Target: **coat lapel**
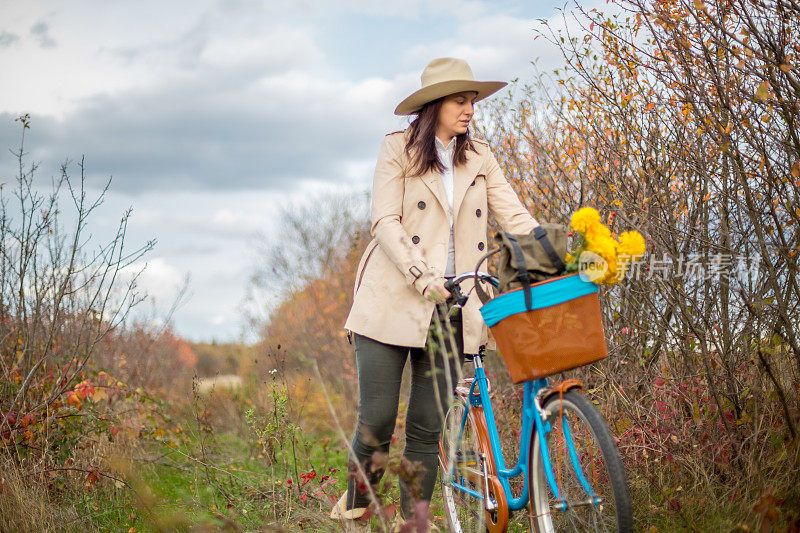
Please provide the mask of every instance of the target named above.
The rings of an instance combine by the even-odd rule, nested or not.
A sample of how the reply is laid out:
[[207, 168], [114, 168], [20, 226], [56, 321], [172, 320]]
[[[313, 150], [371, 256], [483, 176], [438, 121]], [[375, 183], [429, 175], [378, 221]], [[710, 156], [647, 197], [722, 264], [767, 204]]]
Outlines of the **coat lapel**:
[[463, 165], [454, 167], [454, 220], [457, 220], [460, 207], [466, 194], [467, 189], [472, 183], [481, 165], [481, 154], [470, 151], [467, 152], [467, 162]]
[[443, 183], [440, 174], [433, 170], [430, 170], [422, 176], [422, 180], [435, 196], [446, 213], [449, 213], [449, 205]]

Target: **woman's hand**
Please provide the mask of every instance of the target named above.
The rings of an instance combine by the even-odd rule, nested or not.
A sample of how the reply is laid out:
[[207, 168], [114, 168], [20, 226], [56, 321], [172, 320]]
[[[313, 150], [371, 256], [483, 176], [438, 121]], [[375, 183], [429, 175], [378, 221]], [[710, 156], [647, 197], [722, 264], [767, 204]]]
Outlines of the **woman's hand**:
[[428, 300], [438, 303], [444, 303], [452, 294], [444, 286], [445, 282], [445, 278], [440, 277], [432, 280], [428, 285], [423, 292], [423, 296]]

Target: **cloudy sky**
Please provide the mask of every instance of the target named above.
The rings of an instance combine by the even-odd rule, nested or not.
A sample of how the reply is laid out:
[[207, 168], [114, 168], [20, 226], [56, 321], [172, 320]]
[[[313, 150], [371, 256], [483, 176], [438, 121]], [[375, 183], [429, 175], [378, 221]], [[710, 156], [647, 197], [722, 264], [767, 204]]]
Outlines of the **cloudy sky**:
[[64, 160], [85, 158], [88, 183], [94, 191], [113, 178], [106, 201], [93, 218], [92, 233], [99, 239], [110, 235], [124, 209], [133, 206], [128, 241], [132, 247], [156, 237], [157, 246], [148, 256], [143, 283], [159, 305], [167, 308], [185, 276], [190, 274], [190, 298], [174, 315], [175, 330], [193, 340], [234, 340], [242, 336], [242, 302], [254, 261], [253, 242], [259, 233], [269, 236], [281, 207], [329, 189], [367, 190], [382, 135], [405, 127], [409, 119], [392, 115], [397, 103], [420, 86], [420, 72], [433, 57], [452, 56], [467, 59], [477, 79], [492, 80], [530, 79], [534, 72], [531, 61], [538, 58], [539, 69], [558, 65], [558, 55], [542, 39], [533, 40], [537, 19], [561, 18], [556, 9], [565, 4], [548, 0], [509, 1], [411, 0], [390, 3], [367, 0], [178, 0], [174, 1], [0, 0], [0, 183], [14, 180], [14, 160], [6, 148], [19, 147], [20, 129], [14, 118], [28, 112], [32, 123], [25, 142], [31, 158], [40, 163], [39, 179], [46, 186]]

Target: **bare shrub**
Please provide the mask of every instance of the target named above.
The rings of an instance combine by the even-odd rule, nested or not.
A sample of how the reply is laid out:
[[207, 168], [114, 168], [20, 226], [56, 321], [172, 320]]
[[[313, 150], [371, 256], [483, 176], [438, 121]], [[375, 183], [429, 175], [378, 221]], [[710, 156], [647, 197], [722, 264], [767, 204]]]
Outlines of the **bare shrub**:
[[368, 225], [363, 198], [337, 194], [314, 199], [304, 205], [288, 207], [282, 214], [282, 226], [273, 239], [265, 241], [261, 256], [262, 262], [253, 278], [253, 286], [262, 293], [270, 292], [275, 303], [269, 308], [268, 318], [261, 326], [261, 353], [272, 365], [264, 365], [266, 371], [279, 367], [284, 371], [310, 370], [314, 361], [318, 361], [320, 370], [337, 390], [353, 388], [355, 374], [353, 353], [343, 330], [344, 320], [352, 302], [355, 271], [362, 252], [369, 241]]
[[[649, 252], [639, 276], [603, 290], [606, 331], [612, 350], [609, 360], [595, 367], [599, 374], [584, 373], [617, 429], [644, 508], [687, 515], [680, 508], [708, 506], [736, 510], [724, 517], [732, 526], [739, 520], [753, 521], [755, 505], [773, 491], [797, 505], [794, 483], [799, 467], [796, 442], [800, 411], [800, 348], [797, 335], [800, 299], [797, 282], [800, 163], [797, 121], [800, 116], [800, 88], [796, 67], [800, 43], [800, 9], [788, 2], [620, 1], [613, 4], [614, 15], [577, 10], [578, 35], [543, 27], [540, 35], [561, 47], [566, 66], [544, 74], [516, 100], [506, 99], [487, 111], [483, 131], [497, 149], [499, 161], [534, 213], [542, 219], [566, 223], [577, 206], [595, 205], [616, 232], [635, 227], [647, 235]], [[793, 521], [788, 502], [777, 515]]]
[[104, 444], [120, 447], [147, 427], [141, 423], [148, 415], [147, 398], [111, 375], [95, 367], [93, 358], [126, 321], [130, 311], [143, 297], [136, 287], [137, 273], [129, 274], [131, 266], [153, 247], [154, 240], [131, 251], [124, 246], [131, 209], [123, 214], [113, 237], [106, 242], [98, 242], [86, 234], [90, 216], [102, 204], [109, 183], [92, 199], [86, 187], [83, 159], [77, 165], [79, 177], [71, 177], [72, 164], [65, 162], [45, 193], [37, 181], [38, 165], [27, 163], [24, 140], [31, 121], [26, 114], [18, 119], [22, 127], [22, 143], [13, 154], [18, 164], [18, 175], [0, 188], [0, 400], [0, 469], [3, 473], [0, 503], [3, 528], [20, 529], [42, 528], [57, 529], [80, 518], [58, 495], [91, 490], [100, 479], [110, 479], [102, 457], [93, 451]]

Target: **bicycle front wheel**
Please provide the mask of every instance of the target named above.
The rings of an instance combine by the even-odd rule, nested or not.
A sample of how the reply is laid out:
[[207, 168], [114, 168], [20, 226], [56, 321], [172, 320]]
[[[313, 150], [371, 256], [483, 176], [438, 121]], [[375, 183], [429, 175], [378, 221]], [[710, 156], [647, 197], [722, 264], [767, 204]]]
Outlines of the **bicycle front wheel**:
[[[532, 435], [531, 454], [529, 464], [531, 529], [542, 532], [565, 531], [633, 531], [633, 520], [630, 494], [624, 469], [616, 446], [605, 422], [593, 404], [579, 392], [572, 390], [560, 397], [554, 394], [543, 407], [551, 428], [546, 437], [549, 459], [560, 496], [557, 500], [551, 490], [546, 477], [539, 436], [535, 430]], [[600, 501], [591, 498], [584, 485], [588, 485]], [[579, 469], [574, 468], [573, 460], [577, 460]], [[572, 451], [568, 445], [569, 439], [573, 444]], [[569, 457], [574, 450], [574, 457]]]
[[465, 488], [482, 495], [482, 480], [483, 472], [477, 433], [472, 418], [468, 416], [462, 427], [462, 422], [466, 406], [464, 400], [460, 398], [451, 406], [446, 415], [440, 441], [440, 474], [445, 513], [450, 530], [455, 532], [474, 533], [487, 531], [483, 501], [463, 490]]

